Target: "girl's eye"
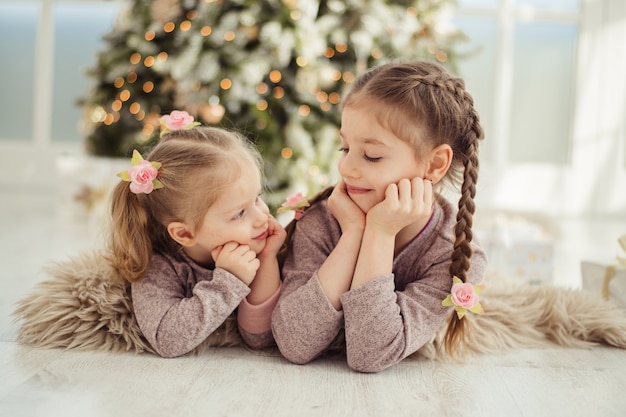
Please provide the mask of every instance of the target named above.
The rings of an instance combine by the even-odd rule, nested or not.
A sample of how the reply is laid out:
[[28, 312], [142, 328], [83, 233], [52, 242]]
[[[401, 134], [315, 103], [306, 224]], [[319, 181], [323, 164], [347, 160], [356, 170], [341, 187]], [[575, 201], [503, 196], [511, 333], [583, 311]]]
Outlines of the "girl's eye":
[[245, 210], [242, 210], [236, 214], [233, 218], [235, 220], [242, 218], [245, 212]]
[[371, 157], [366, 154], [363, 155], [363, 156], [365, 160], [367, 160], [369, 162], [377, 162], [381, 160], [383, 158], [381, 157]]
[[[381, 160], [383, 158], [381, 157], [371, 157], [366, 154], [366, 153], [363, 153], [363, 157], [366, 161], [371, 162], [377, 162]], [[347, 153], [346, 154], [349, 152], [349, 148], [345, 147], [340, 147], [338, 150], [343, 153]]]

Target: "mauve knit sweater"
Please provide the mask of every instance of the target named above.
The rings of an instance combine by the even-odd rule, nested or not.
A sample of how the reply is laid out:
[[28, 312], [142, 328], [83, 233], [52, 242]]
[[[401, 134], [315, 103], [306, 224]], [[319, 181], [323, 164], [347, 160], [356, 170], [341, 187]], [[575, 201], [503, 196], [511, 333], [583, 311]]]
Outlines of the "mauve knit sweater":
[[[345, 331], [346, 352], [348, 364], [352, 369], [364, 372], [377, 372], [397, 363], [420, 348], [430, 340], [450, 312], [451, 307], [444, 307], [441, 303], [450, 291], [452, 282], [449, 272], [454, 239], [455, 208], [443, 198], [438, 198], [433, 214], [425, 227], [393, 260], [393, 273], [381, 276], [341, 296], [342, 310], [336, 311], [321, 288], [317, 272], [339, 240], [341, 229], [329, 210], [325, 200], [309, 208], [297, 223], [288, 255], [282, 270], [283, 284], [280, 296], [272, 317], [272, 328], [276, 342], [281, 352], [289, 361], [300, 364], [309, 362], [324, 353], [341, 331]], [[471, 258], [471, 266], [467, 276], [468, 282], [477, 283], [482, 280], [487, 264], [485, 253], [476, 243], [472, 242], [474, 252]]]
[[148, 270], [144, 279], [131, 285], [133, 308], [140, 329], [150, 344], [161, 357], [174, 357], [184, 355], [198, 346], [226, 320], [238, 306], [237, 317], [239, 331], [243, 339], [249, 346], [258, 349], [270, 346], [274, 343], [270, 327], [272, 311], [278, 299], [279, 290], [270, 299], [259, 305], [250, 305], [245, 298], [250, 293], [250, 288], [230, 272], [220, 268], [213, 270], [198, 265], [182, 251], [174, 255], [154, 253]]

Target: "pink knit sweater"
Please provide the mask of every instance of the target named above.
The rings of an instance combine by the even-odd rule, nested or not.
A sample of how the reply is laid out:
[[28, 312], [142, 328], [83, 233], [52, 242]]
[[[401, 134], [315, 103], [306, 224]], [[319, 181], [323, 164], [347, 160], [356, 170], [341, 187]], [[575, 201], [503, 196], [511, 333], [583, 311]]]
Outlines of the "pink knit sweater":
[[[276, 342], [282, 354], [293, 363], [304, 364], [323, 354], [335, 339], [344, 330], [348, 365], [353, 369], [365, 372], [376, 372], [395, 364], [416, 351], [431, 339], [451, 310], [440, 303], [450, 291], [452, 282], [448, 269], [454, 240], [455, 208], [448, 202], [440, 197], [428, 224], [394, 259], [392, 274], [381, 276], [341, 296], [342, 310], [337, 311], [325, 296], [317, 276], [317, 271], [335, 246], [341, 234], [339, 225], [330, 212], [326, 200], [312, 206], [297, 223], [289, 252], [282, 271], [284, 280], [280, 297], [272, 318], [272, 328]], [[481, 281], [486, 269], [486, 255], [477, 244], [473, 243], [474, 252], [467, 280], [475, 284]]]
[[249, 287], [229, 272], [220, 268], [210, 270], [197, 264], [181, 251], [175, 255], [153, 254], [151, 263], [144, 279], [132, 284], [132, 298], [134, 312], [141, 331], [151, 345], [161, 357], [174, 357], [186, 354], [198, 346], [213, 332], [239, 307], [237, 314], [239, 331], [244, 341], [253, 348], [264, 348], [274, 343], [270, 327], [271, 315], [278, 298], [279, 290], [262, 305], [250, 305], [245, 298], [250, 292]]

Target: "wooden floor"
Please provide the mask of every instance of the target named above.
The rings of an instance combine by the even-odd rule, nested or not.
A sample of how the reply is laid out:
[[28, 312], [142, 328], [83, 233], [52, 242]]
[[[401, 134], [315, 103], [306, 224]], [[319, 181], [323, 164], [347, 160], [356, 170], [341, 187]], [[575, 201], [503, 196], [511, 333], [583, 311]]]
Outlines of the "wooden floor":
[[[236, 348], [217, 348], [196, 357], [164, 359], [149, 355], [119, 354], [37, 349], [16, 343], [17, 325], [10, 316], [16, 301], [28, 293], [35, 283], [46, 278], [41, 268], [51, 261], [64, 259], [102, 240], [96, 222], [77, 219], [59, 212], [55, 193], [0, 189], [0, 283], [0, 416], [122, 417], [127, 416], [275, 416], [432, 416], [623, 417], [626, 413], [626, 351], [603, 347], [588, 350], [564, 349], [519, 350], [495, 356], [483, 356], [464, 364], [440, 363], [422, 359], [409, 359], [379, 374], [361, 374], [349, 370], [343, 357], [328, 357], [304, 366], [293, 365], [278, 356], [263, 355]], [[580, 285], [579, 265], [582, 258], [607, 257], [615, 255], [615, 237], [626, 230], [626, 223], [602, 221], [587, 222], [559, 219], [555, 252], [555, 285], [575, 287]]]

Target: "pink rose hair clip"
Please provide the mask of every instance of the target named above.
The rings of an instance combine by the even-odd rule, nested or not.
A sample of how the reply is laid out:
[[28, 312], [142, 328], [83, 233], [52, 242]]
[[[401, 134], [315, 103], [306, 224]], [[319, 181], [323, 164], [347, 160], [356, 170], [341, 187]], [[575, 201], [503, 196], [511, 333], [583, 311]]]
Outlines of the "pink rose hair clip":
[[194, 117], [185, 111], [174, 110], [168, 115], [163, 115], [159, 120], [162, 129], [160, 135], [161, 137], [167, 133], [178, 130], [185, 130], [190, 129], [201, 124], [201, 123], [194, 121]]
[[155, 189], [163, 188], [163, 184], [157, 179], [158, 171], [162, 164], [158, 162], [152, 162], [144, 160], [140, 153], [134, 149], [131, 161], [131, 167], [128, 169], [117, 174], [123, 181], [130, 182], [130, 191], [136, 194], [144, 193], [145, 194], [149, 194]]
[[465, 283], [459, 278], [455, 276], [453, 279], [453, 283], [450, 294], [442, 301], [442, 306], [454, 306], [459, 319], [462, 319], [468, 311], [477, 314], [483, 314], [484, 311], [479, 301], [479, 295], [484, 286], [482, 285], [474, 285], [470, 283]]
[[302, 217], [304, 213], [304, 209], [310, 205], [306, 197], [302, 192], [298, 192], [298, 193], [290, 195], [287, 197], [285, 202], [278, 208], [277, 213], [281, 213], [293, 210], [295, 213], [294, 219], [298, 220]]
[[[136, 194], [144, 193], [149, 194], [156, 189], [162, 188], [163, 184], [157, 179], [158, 171], [161, 167], [161, 163], [157, 162], [146, 161], [137, 150], [134, 150], [131, 161], [131, 168], [117, 174], [123, 181], [130, 182], [130, 191]], [[161, 137], [167, 133], [174, 131], [190, 129], [201, 124], [194, 121], [194, 117], [185, 111], [174, 110], [168, 115], [163, 115], [159, 120], [161, 127]]]

